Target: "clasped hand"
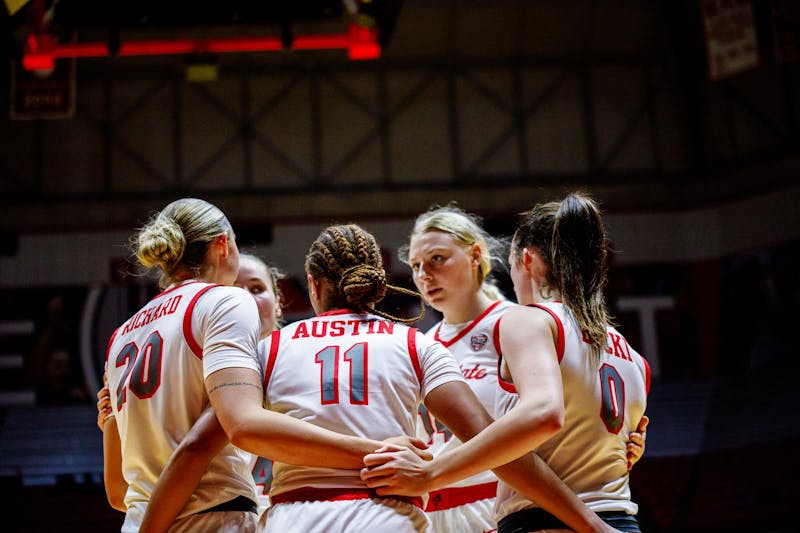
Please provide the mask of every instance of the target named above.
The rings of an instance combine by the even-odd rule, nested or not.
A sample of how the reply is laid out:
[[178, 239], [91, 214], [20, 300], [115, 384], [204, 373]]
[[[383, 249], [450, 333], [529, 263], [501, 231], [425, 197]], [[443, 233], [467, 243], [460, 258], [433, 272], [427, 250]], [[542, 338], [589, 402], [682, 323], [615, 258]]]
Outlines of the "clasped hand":
[[379, 495], [421, 496], [429, 492], [430, 474], [428, 470], [431, 464], [432, 455], [427, 451], [425, 455], [412, 448], [397, 449], [391, 446], [385, 446], [364, 457], [365, 468], [361, 470], [360, 476], [367, 486], [375, 489]]

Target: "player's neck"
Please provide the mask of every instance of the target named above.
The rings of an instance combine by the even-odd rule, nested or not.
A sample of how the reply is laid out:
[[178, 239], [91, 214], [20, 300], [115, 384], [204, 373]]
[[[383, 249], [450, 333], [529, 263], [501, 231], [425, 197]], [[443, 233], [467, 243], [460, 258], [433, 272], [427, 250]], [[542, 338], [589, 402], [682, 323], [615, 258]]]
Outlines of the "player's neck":
[[449, 324], [461, 324], [470, 322], [482, 314], [494, 302], [481, 291], [476, 291], [465, 301], [458, 305], [454, 306], [449, 310], [443, 313], [444, 321]]

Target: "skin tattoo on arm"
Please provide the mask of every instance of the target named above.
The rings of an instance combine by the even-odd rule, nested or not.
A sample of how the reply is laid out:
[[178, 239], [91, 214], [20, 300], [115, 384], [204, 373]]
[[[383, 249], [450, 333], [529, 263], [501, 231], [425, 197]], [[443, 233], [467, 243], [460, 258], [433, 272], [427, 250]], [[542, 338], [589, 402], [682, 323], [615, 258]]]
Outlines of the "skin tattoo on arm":
[[255, 384], [248, 382], [231, 382], [227, 383], [221, 383], [217, 385], [211, 390], [209, 392], [209, 396], [219, 389], [224, 387], [239, 386], [249, 386], [257, 388], [260, 392], [262, 390], [260, 385]]

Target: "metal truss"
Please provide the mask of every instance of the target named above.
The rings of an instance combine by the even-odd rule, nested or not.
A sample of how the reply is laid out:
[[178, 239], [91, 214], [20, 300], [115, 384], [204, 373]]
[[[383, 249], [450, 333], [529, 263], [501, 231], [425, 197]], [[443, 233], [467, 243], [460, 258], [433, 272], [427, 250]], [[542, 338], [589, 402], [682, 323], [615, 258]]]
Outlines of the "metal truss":
[[[54, 216], [83, 228], [109, 223], [107, 212], [117, 212], [121, 225], [177, 195], [201, 195], [222, 203], [246, 220], [305, 219], [351, 213], [361, 216], [414, 213], [429, 202], [450, 198], [478, 211], [502, 212], [524, 207], [535, 194], [567, 187], [591, 187], [623, 204], [620, 190], [644, 203], [689, 197], [691, 193], [675, 193], [675, 186], [701, 186], [720, 171], [781, 159], [797, 151], [797, 97], [790, 94], [797, 81], [797, 68], [759, 75], [779, 98], [764, 99], [765, 89], [745, 79], [714, 84], [701, 103], [689, 105], [679, 91], [680, 77], [650, 57], [618, 57], [576, 61], [569, 58], [533, 58], [503, 62], [426, 62], [329, 65], [321, 62], [260, 66], [234, 66], [222, 71], [221, 81], [203, 84], [187, 82], [179, 69], [155, 71], [80, 69], [74, 118], [63, 121], [5, 121], [0, 127], [15, 141], [0, 152], [2, 205], [13, 217], [4, 217], [5, 228], [54, 225]], [[686, 111], [702, 109], [701, 117]], [[83, 163], [53, 165], [52, 161]], [[161, 143], [148, 142], [155, 134]]]

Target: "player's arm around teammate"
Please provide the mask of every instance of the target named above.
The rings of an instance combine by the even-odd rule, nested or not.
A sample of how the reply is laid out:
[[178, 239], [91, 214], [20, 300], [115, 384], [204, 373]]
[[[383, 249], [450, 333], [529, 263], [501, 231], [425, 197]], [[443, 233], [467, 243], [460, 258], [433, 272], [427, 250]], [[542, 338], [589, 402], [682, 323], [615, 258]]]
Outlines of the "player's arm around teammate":
[[459, 448], [443, 454], [428, 463], [401, 452], [371, 454], [364, 458], [366, 467], [362, 472], [362, 479], [381, 494], [417, 495], [426, 493], [491, 468], [500, 477], [569, 525], [577, 531], [613, 531], [572, 492], [544, 461], [530, 450], [559, 431], [563, 422], [563, 391], [555, 353], [552, 343], [552, 334], [546, 320], [534, 320], [533, 310], [519, 306], [507, 311], [501, 323], [501, 343], [505, 350], [523, 353], [526, 378], [535, 384], [515, 412], [496, 421], [488, 414], [469, 387], [463, 383], [445, 384], [433, 390], [425, 400], [426, 407], [464, 442]]
[[[580, 195], [570, 195], [563, 201], [537, 206], [524, 216], [514, 237], [510, 258], [511, 274], [518, 301], [536, 307], [511, 309], [503, 316], [500, 331], [503, 358], [499, 373], [505, 394], [498, 404], [499, 418], [477, 437], [464, 444], [457, 454], [446, 452], [427, 465], [397, 454], [378, 454], [366, 457], [366, 465], [377, 464], [394, 455], [399, 461], [385, 466], [386, 481], [374, 472], [374, 486], [386, 485], [391, 490], [425, 490], [446, 480], [467, 475], [480, 465], [486, 467], [499, 464], [530, 445], [537, 446], [536, 423], [537, 395], [542, 375], [548, 376], [548, 365], [555, 365], [572, 395], [570, 402], [563, 406], [569, 416], [566, 428], [537, 449], [559, 473], [570, 475], [570, 485], [603, 515], [603, 520], [626, 531], [639, 531], [635, 518], [636, 506], [629, 500], [626, 434], [647, 425], [643, 415], [649, 376], [645, 362], [630, 348], [617, 353], [608, 347], [608, 335], [620, 336], [609, 328], [602, 290], [605, 280], [605, 234], [595, 203]], [[526, 479], [511, 472], [495, 471], [518, 494], [501, 485], [495, 510], [500, 531], [528, 531], [560, 527], [537, 506], [557, 515], [525, 485]], [[613, 379], [618, 391], [625, 385], [630, 389], [624, 397], [612, 396], [620, 408], [606, 413], [604, 384]], [[578, 459], [584, 470], [578, 475], [568, 473]], [[525, 342], [518, 342], [523, 331], [531, 335]], [[631, 427], [631, 420], [641, 420], [639, 428]], [[545, 359], [537, 359], [536, 354], [546, 354]], [[620, 434], [623, 424], [628, 429]]]
[[[212, 460], [229, 442], [226, 434], [216, 418], [212, 408], [207, 408], [173, 453], [161, 474], [152, 494], [139, 533], [165, 532], [175, 520], [194, 491]], [[277, 281], [283, 275], [276, 267], [268, 265], [264, 260], [253, 254], [241, 253], [235, 285], [251, 293], [257, 307], [260, 321], [260, 343], [280, 326], [282, 315], [281, 296]]]
[[[249, 295], [233, 285], [238, 267], [238, 250], [231, 225], [219, 209], [203, 200], [187, 198], [174, 201], [149, 220], [132, 240], [137, 258], [144, 268], [157, 267], [161, 273], [160, 288], [165, 289], [122, 324], [111, 337], [107, 351], [109, 387], [120, 438], [126, 445], [122, 458], [124, 476], [127, 481], [125, 531], [138, 531], [152, 490], [171, 453], [201, 415], [204, 407], [211, 402], [231, 442], [247, 449], [249, 438], [260, 438], [261, 446], [247, 450], [262, 455], [315, 463], [359, 465], [364, 454], [382, 444], [378, 441], [344, 436], [262, 408], [260, 368], [256, 353], [259, 331], [257, 306]], [[230, 445], [213, 460], [215, 470], [201, 479], [201, 498], [191, 500], [187, 515], [193, 523], [219, 523], [234, 515], [240, 522], [256, 525], [250, 512], [254, 510], [252, 472], [247, 471], [248, 462]], [[151, 359], [138, 355], [141, 345]], [[144, 373], [143, 362], [155, 362]]]
[[[213, 408], [208, 408], [173, 452], [154, 489], [139, 533], [149, 533], [166, 531], [174, 521], [192, 494], [213, 457], [230, 441], [215, 415]], [[261, 337], [258, 350], [268, 350], [269, 343], [264, 344], [272, 332], [279, 328], [281, 315], [280, 296], [276, 280], [280, 273], [252, 254], [243, 254], [240, 259], [239, 273], [235, 284], [249, 291], [257, 305], [261, 322]], [[401, 446], [415, 445], [423, 448], [425, 444], [415, 439], [396, 438], [390, 442]]]
[[[493, 421], [489, 415], [475, 433], [466, 435], [471, 444], [463, 443], [457, 453], [445, 453], [432, 463], [431, 476], [438, 486], [446, 485], [485, 470], [506, 464], [522, 456], [559, 431], [563, 423], [563, 389], [554, 346], [546, 341], [551, 338], [549, 327], [543, 320], [534, 320], [534, 310], [518, 306], [506, 311], [500, 326], [500, 338], [505, 353], [523, 353], [520, 383], [526, 379], [532, 384], [520, 402], [520, 407], [510, 416]], [[429, 405], [426, 398], [426, 404], [446, 426], [459, 436], [457, 430], [460, 424], [454, 418], [456, 404], [449, 409], [441, 410]], [[424, 487], [426, 493], [433, 487]]]
[[[504, 340], [509, 346], [495, 341], [498, 324], [504, 334], [510, 329], [501, 317], [515, 304], [508, 302], [489, 277], [496, 263], [502, 263], [503, 242], [487, 233], [481, 226], [479, 217], [465, 212], [454, 205], [433, 207], [416, 218], [409, 236], [408, 244], [400, 249], [400, 259], [410, 267], [414, 283], [429, 305], [443, 314], [443, 320], [433, 326], [428, 334], [441, 341], [455, 356], [466, 372], [467, 382], [490, 413], [495, 411], [495, 391], [497, 387], [497, 366], [500, 344], [506, 350], [515, 343], [524, 345], [529, 342], [522, 335]], [[435, 503], [427, 508], [436, 533], [445, 533], [455, 528], [475, 530], [497, 527], [491, 514], [495, 490], [487, 500], [485, 490], [492, 478], [484, 471], [456, 483], [446, 484], [430, 495]], [[448, 432], [440, 431], [428, 417], [424, 421], [434, 445], [435, 455], [454, 449], [458, 442], [450, 437]], [[628, 463], [633, 464], [643, 452], [643, 444], [632, 435]], [[558, 367], [551, 364], [549, 375], [560, 382]], [[543, 399], [559, 401], [554, 395]], [[544, 418], [553, 415], [542, 411]], [[452, 494], [459, 495], [457, 500], [451, 499]], [[550, 410], [558, 407], [550, 403]], [[554, 359], [545, 359], [545, 365]]]

